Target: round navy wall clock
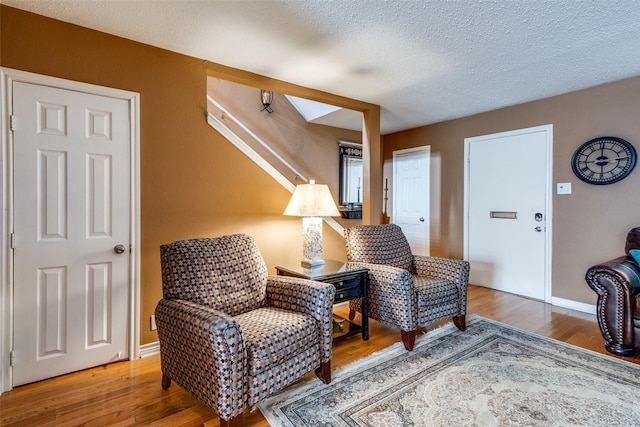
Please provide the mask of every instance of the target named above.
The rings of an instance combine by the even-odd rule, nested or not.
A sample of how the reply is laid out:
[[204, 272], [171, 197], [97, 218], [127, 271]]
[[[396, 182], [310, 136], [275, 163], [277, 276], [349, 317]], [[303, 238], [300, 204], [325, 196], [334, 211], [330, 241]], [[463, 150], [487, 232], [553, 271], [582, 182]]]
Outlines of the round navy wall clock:
[[572, 158], [572, 169], [576, 176], [583, 181], [591, 184], [600, 185], [612, 184], [621, 180], [628, 176], [637, 164], [637, 154], [635, 148], [627, 141], [621, 138], [605, 136], [607, 137], [599, 137], [586, 142], [577, 149]]

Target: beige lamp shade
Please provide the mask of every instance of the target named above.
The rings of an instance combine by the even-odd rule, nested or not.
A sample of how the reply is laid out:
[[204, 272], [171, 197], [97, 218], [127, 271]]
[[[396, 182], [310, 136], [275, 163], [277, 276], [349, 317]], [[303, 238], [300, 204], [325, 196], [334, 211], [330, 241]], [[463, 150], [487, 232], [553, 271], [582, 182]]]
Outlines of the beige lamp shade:
[[297, 185], [289, 203], [284, 211], [284, 215], [291, 216], [310, 217], [341, 216], [339, 212], [327, 185], [321, 184], [315, 184], [313, 180], [308, 184]]

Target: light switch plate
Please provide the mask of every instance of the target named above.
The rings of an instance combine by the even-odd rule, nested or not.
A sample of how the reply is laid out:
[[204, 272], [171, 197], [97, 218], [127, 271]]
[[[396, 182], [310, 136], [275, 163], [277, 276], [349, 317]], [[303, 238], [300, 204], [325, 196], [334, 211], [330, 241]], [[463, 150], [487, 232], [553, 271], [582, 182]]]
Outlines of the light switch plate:
[[557, 194], [571, 194], [572, 192], [572, 187], [570, 182], [568, 183], [557, 183]]

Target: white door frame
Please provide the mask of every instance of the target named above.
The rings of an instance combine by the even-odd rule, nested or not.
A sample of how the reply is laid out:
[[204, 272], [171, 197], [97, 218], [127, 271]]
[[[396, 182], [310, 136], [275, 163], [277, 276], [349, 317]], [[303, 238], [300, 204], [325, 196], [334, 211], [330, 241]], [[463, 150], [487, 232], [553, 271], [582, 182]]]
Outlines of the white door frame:
[[426, 199], [425, 222], [424, 222], [426, 229], [425, 241], [426, 255], [430, 255], [431, 233], [431, 150], [431, 146], [428, 145], [421, 146], [412, 148], [396, 150], [393, 151], [392, 166], [392, 209], [391, 222], [395, 224], [396, 218], [396, 209], [397, 205], [396, 200], [397, 193], [396, 166], [396, 158], [404, 155], [411, 154], [421, 153], [425, 156], [427, 161], [426, 164], [428, 168], [427, 172]]
[[469, 191], [470, 185], [469, 181], [470, 171], [469, 155], [470, 151], [470, 144], [479, 142], [489, 139], [494, 139], [498, 137], [510, 137], [530, 133], [545, 132], [546, 138], [546, 161], [547, 163], [546, 186], [545, 190], [546, 196], [545, 204], [546, 208], [545, 216], [546, 220], [545, 245], [544, 274], [544, 302], [552, 303], [552, 226], [553, 220], [552, 215], [553, 181], [553, 124], [545, 125], [475, 137], [465, 138], [464, 143], [464, 218], [463, 241], [464, 251], [463, 255], [465, 260], [469, 260], [469, 203], [470, 195]]
[[131, 252], [129, 271], [130, 296], [129, 319], [129, 354], [132, 359], [139, 357], [139, 335], [140, 313], [139, 306], [140, 284], [140, 193], [139, 148], [140, 142], [139, 119], [140, 96], [138, 93], [78, 82], [6, 68], [0, 66], [0, 90], [2, 102], [0, 106], [0, 117], [2, 132], [0, 144], [0, 199], [2, 203], [2, 222], [0, 226], [0, 392], [12, 390], [12, 373], [10, 355], [13, 339], [13, 257], [11, 233], [14, 228], [13, 207], [13, 135], [10, 128], [10, 117], [12, 113], [12, 82], [22, 82], [87, 93], [125, 100], [129, 103], [130, 115], [130, 171], [131, 193], [130, 231]]

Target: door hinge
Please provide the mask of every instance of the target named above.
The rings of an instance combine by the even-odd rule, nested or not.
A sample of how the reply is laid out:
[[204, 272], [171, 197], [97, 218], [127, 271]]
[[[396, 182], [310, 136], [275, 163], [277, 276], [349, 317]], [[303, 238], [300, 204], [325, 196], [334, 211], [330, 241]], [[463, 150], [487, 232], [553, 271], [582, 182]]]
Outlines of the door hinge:
[[10, 354], [9, 360], [11, 368], [15, 366], [15, 351], [11, 351]]
[[11, 131], [14, 131], [15, 129], [15, 116], [13, 115], [11, 115], [9, 119], [9, 126]]
[[15, 249], [15, 233], [11, 233], [10, 237], [10, 241], [11, 249]]

